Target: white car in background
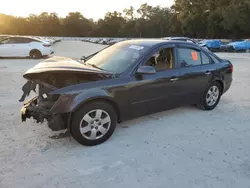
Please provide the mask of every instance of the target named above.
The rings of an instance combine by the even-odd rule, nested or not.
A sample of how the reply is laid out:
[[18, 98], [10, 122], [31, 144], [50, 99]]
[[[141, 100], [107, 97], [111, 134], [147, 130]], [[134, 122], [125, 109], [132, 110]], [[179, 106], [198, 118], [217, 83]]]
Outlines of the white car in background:
[[12, 37], [9, 37], [4, 39], [0, 41], [0, 57], [23, 57], [40, 58], [43, 56], [47, 56], [53, 54], [54, 52], [52, 46], [49, 42], [37, 38], [29, 37], [25, 37], [16, 36]]

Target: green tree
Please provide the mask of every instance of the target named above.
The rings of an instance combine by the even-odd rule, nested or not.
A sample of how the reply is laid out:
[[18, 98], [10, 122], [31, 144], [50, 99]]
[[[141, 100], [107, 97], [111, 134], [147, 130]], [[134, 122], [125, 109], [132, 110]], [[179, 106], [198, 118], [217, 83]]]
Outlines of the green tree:
[[70, 12], [65, 18], [63, 22], [63, 24], [64, 34], [67, 36], [79, 36], [77, 37], [84, 36], [89, 36], [91, 32], [93, 25], [93, 23], [89, 20], [84, 17], [80, 12]]
[[249, 22], [250, 14], [250, 0], [176, 0], [171, 8], [167, 8], [158, 6], [153, 7], [144, 2], [136, 11], [133, 6], [124, 9], [123, 14], [116, 11], [106, 13], [104, 18], [95, 22], [91, 19], [87, 19], [79, 12], [71, 12], [64, 18], [59, 18], [56, 13], [50, 13], [44, 12], [39, 15], [30, 15], [26, 18], [22, 17], [17, 17], [0, 14], [0, 34], [40, 35], [53, 36], [95, 36], [104, 37], [153, 37], [176, 36], [185, 36], [201, 38], [246, 38], [250, 36], [250, 26]]

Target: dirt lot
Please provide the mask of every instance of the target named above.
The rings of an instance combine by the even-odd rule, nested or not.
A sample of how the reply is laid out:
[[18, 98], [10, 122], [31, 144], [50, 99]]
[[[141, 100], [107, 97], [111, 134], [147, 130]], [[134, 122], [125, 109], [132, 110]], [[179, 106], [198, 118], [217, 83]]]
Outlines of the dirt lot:
[[[0, 59], [0, 129], [1, 133], [0, 140], [0, 188], [32, 188], [69, 187], [80, 188], [84, 187], [91, 188], [100, 187], [107, 188], [114, 187], [125, 188], [129, 187], [158, 188], [174, 187], [183, 188], [204, 188], [250, 188], [250, 182], [250, 61], [250, 54], [219, 54], [219, 56], [230, 59], [234, 64], [234, 82], [230, 90], [223, 97], [218, 107], [210, 112], [201, 111], [193, 107], [187, 107], [156, 114], [127, 122], [118, 126], [112, 138], [104, 144], [94, 147], [83, 147], [72, 139], [66, 138], [59, 140], [53, 140], [48, 137], [54, 134], [45, 125], [38, 125], [31, 120], [21, 124], [19, 111], [22, 104], [17, 101], [22, 94], [21, 88], [25, 81], [22, 77], [23, 72], [35, 65], [39, 60], [21, 59]], [[56, 55], [78, 58], [96, 51], [104, 47], [99, 45], [81, 42], [61, 42], [56, 45]]]

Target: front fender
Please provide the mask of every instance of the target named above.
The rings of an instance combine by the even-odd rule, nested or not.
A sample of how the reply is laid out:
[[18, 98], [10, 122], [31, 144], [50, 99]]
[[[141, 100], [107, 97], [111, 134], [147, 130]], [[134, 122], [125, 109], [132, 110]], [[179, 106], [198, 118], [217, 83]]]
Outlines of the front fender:
[[66, 113], [74, 112], [78, 107], [87, 102], [91, 100], [98, 99], [107, 99], [112, 101], [114, 103], [112, 94], [107, 91], [107, 90], [97, 88], [99, 89], [90, 89], [82, 92], [78, 94], [65, 94], [61, 95], [57, 101], [53, 106], [50, 111], [53, 113], [59, 114]]

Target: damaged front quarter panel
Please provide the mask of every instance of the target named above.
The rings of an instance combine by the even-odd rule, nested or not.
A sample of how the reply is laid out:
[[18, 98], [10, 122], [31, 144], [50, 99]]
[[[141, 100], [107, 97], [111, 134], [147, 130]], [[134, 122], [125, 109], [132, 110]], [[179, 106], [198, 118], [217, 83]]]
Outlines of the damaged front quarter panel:
[[[62, 130], [68, 128], [70, 116], [75, 102], [74, 98], [84, 89], [86, 89], [83, 84], [89, 83], [93, 86], [96, 82], [107, 79], [111, 78], [111, 74], [103, 73], [96, 73], [76, 72], [68, 71], [44, 72], [34, 73], [30, 72], [24, 74], [24, 78], [29, 81], [22, 86], [23, 94], [19, 101], [22, 102], [24, 101], [26, 97], [30, 95], [31, 91], [33, 91], [38, 94], [38, 96], [26, 102], [21, 110], [22, 121], [26, 121], [27, 118], [31, 118], [35, 119], [37, 123], [42, 123], [47, 121], [49, 128], [55, 131]], [[65, 88], [70, 89], [66, 92], [59, 92]], [[71, 91], [70, 87], [78, 87], [77, 91], [73, 89]], [[38, 87], [38, 92], [35, 91]], [[79, 84], [81, 89], [78, 88]]]

